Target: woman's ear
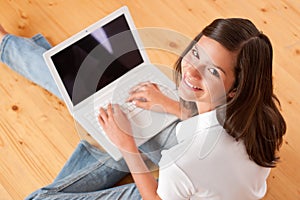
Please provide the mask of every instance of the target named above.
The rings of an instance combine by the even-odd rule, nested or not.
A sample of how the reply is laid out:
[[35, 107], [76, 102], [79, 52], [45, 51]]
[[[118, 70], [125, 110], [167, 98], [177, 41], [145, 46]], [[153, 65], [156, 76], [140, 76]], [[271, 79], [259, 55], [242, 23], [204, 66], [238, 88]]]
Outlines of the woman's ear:
[[229, 99], [230, 98], [233, 98], [235, 96], [236, 92], [236, 88], [235, 88], [231, 90], [230, 90], [228, 94]]

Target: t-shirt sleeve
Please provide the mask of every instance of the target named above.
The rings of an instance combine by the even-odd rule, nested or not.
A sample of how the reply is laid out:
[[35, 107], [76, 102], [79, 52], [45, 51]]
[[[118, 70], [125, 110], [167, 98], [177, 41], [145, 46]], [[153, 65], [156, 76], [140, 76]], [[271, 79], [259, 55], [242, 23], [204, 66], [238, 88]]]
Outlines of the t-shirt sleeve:
[[189, 199], [190, 196], [194, 193], [195, 193], [195, 189], [192, 183], [185, 173], [174, 163], [162, 169], [161, 168], [159, 172], [159, 176], [158, 187], [157, 192], [161, 199], [166, 200], [178, 200]]

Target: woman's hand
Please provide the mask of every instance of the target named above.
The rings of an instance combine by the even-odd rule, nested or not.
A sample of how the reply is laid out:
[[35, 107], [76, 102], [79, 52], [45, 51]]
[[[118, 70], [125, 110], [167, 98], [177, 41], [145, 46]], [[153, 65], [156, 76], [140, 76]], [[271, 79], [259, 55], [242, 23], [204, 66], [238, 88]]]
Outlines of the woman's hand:
[[100, 108], [100, 114], [99, 112], [98, 120], [103, 129], [111, 141], [113, 143], [122, 151], [129, 151], [137, 149], [134, 139], [132, 135], [132, 131], [130, 123], [127, 117], [120, 108], [118, 104], [113, 104], [115, 105], [109, 104], [106, 111], [102, 108]]
[[132, 102], [138, 107], [142, 108], [143, 109], [173, 114], [179, 117], [180, 115], [180, 111], [179, 102], [176, 101], [164, 95], [157, 85], [157, 84], [149, 82], [144, 82], [139, 84], [130, 90], [129, 97], [126, 101]]
[[100, 112], [98, 118], [99, 122], [110, 139], [120, 150], [129, 168], [138, 188], [143, 199], [160, 199], [156, 192], [158, 184], [149, 170], [146, 164], [145, 164], [132, 136], [131, 126], [129, 121], [118, 105], [114, 105], [108, 104], [107, 111], [100, 107]]

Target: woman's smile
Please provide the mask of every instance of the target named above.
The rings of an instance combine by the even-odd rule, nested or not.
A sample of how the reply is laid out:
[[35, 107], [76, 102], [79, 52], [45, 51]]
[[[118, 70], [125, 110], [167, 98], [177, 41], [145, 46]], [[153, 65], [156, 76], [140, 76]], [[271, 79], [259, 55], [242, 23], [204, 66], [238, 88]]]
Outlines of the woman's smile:
[[202, 89], [198, 86], [197, 86], [192, 83], [191, 82], [186, 75], [184, 75], [182, 81], [186, 87], [187, 88], [193, 91], [202, 91]]

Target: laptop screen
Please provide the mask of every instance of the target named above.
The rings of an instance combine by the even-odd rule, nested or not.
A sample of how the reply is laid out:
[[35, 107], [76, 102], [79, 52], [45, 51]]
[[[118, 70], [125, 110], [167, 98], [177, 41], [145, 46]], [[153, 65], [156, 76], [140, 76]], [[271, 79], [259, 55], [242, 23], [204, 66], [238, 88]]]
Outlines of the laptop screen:
[[115, 80], [130, 70], [144, 62], [125, 17], [124, 14], [122, 15], [99, 28], [93, 31], [89, 34], [51, 57], [52, 60], [74, 106], [80, 102]]

